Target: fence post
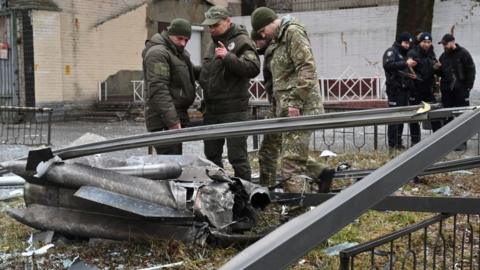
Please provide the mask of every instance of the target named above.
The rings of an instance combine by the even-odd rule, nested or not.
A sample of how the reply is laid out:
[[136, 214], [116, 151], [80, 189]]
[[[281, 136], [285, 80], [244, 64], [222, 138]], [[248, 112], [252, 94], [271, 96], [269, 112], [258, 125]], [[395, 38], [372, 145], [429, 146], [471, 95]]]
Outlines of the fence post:
[[339, 269], [342, 270], [349, 270], [350, 257], [349, 259], [349, 257], [344, 254], [346, 253], [340, 252], [339, 256], [340, 258], [340, 265]]
[[51, 129], [52, 119], [52, 115], [53, 111], [51, 110], [49, 110], [48, 113], [48, 121], [47, 126], [48, 124], [47, 133], [47, 145], [51, 145]]
[[[255, 149], [255, 150], [259, 148], [259, 136], [260, 135], [257, 134], [253, 135], [253, 149]], [[256, 106], [252, 106], [252, 115], [254, 119], [254, 120], [258, 120], [258, 115], [257, 108]]]

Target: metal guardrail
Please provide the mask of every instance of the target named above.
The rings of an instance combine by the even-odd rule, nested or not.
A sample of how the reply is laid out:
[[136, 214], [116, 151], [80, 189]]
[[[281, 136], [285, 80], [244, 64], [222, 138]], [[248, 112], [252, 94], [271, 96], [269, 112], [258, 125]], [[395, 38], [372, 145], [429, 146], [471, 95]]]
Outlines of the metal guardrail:
[[[178, 130], [172, 130], [142, 134], [120, 138], [108, 140], [102, 142], [89, 144], [61, 149], [54, 152], [62, 158], [66, 159], [100, 153], [116, 151], [148, 146], [153, 145], [166, 145], [174, 143], [231, 137], [248, 136], [248, 135], [283, 132], [293, 130], [309, 130], [358, 126], [379, 125], [389, 123], [399, 123], [424, 121], [431, 118], [436, 119], [439, 117], [452, 116], [458, 109], [441, 109], [422, 114], [417, 114], [416, 111], [421, 106], [410, 106], [408, 107], [402, 107], [368, 110], [297, 117], [293, 118], [279, 118], [251, 121], [247, 121], [187, 128]], [[473, 107], [467, 107], [466, 110], [471, 110]]]
[[480, 236], [478, 215], [463, 215], [441, 214], [365, 243], [347, 249], [340, 252], [340, 270], [369, 269], [475, 269], [480, 269], [479, 244]]
[[[390, 195], [370, 208], [370, 209], [380, 211], [402, 211], [415, 212], [438, 213], [475, 214], [480, 214], [480, 198], [464, 197], [439, 197], [417, 196], [398, 196]], [[278, 203], [286, 205], [299, 205], [307, 207], [312, 206], [318, 206], [335, 197], [336, 193], [325, 194], [317, 193], [306, 193], [302, 195], [294, 193], [272, 193], [271, 198]]]
[[360, 216], [364, 212], [380, 202], [436, 161], [479, 131], [480, 127], [480, 108], [473, 111], [464, 113], [430, 136], [398, 156], [360, 181], [354, 184], [315, 208], [299, 216], [284, 224], [266, 236], [242, 251], [220, 269], [280, 269], [288, 266]]
[[53, 109], [47, 108], [21, 107], [5, 106], [0, 106], [0, 143], [5, 144], [41, 145], [51, 145], [51, 126]]

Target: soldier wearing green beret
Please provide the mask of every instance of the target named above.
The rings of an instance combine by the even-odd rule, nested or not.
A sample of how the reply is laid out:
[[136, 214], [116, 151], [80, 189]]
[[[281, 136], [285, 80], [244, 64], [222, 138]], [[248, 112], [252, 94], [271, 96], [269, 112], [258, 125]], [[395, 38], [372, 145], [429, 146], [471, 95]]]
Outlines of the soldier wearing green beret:
[[[208, 26], [212, 39], [208, 46], [204, 57], [200, 74], [199, 82], [204, 92], [204, 124], [208, 125], [249, 120], [248, 108], [250, 79], [258, 75], [260, 70], [260, 61], [253, 43], [244, 26], [233, 24], [229, 10], [215, 5], [204, 14], [206, 18], [202, 24]], [[251, 170], [248, 157], [246, 137], [226, 138], [229, 161], [235, 172], [235, 176], [248, 180], [251, 180]], [[223, 167], [222, 156], [225, 139], [204, 140], [204, 152], [206, 157], [217, 165]]]
[[[194, 101], [195, 95], [195, 79], [193, 66], [190, 60], [189, 53], [184, 49], [191, 36], [191, 25], [189, 21], [178, 18], [172, 21], [166, 31], [153, 35], [151, 39], [146, 41], [146, 46], [142, 53], [144, 78], [146, 87], [145, 106], [145, 118], [147, 130], [151, 132], [174, 129], [179, 129], [188, 124], [189, 120], [187, 111]], [[155, 146], [156, 154], [182, 154], [182, 144], [175, 144], [167, 146]]]
[[[251, 17], [252, 29], [265, 38], [272, 38], [276, 45], [271, 62], [271, 70], [273, 78], [273, 90], [275, 99], [277, 103], [276, 117], [296, 117], [306, 115], [313, 115], [323, 113], [323, 104], [320, 92], [319, 83], [316, 72], [316, 67], [310, 43], [305, 28], [295, 19], [289, 15], [279, 18], [274, 11], [265, 7], [260, 7], [253, 12]], [[334, 174], [334, 170], [326, 168], [321, 164], [309, 158], [309, 145], [312, 131], [295, 131], [283, 133], [282, 138], [282, 149], [281, 153], [282, 163], [282, 174], [284, 181], [284, 190], [288, 192], [298, 192], [309, 191], [309, 186], [304, 175], [311, 176], [319, 185], [319, 192], [328, 192]]]

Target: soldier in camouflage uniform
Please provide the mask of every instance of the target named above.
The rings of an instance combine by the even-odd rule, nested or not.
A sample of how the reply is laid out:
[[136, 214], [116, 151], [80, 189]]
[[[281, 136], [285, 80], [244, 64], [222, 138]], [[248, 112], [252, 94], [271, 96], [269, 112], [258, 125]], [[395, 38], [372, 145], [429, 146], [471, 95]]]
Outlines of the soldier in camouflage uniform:
[[[272, 134], [265, 134], [258, 153], [260, 177], [260, 184], [264, 186], [273, 186], [276, 182], [276, 178], [277, 164], [281, 149], [282, 137], [281, 133], [274, 133]], [[257, 50], [260, 55], [264, 55], [263, 72], [263, 82], [264, 88], [267, 93], [269, 101], [272, 105], [270, 110], [267, 115], [267, 118], [271, 118], [275, 117], [276, 107], [275, 99], [273, 95], [272, 80], [271, 67], [270, 67], [275, 45], [270, 39], [265, 39], [255, 31], [251, 31], [251, 37], [257, 46]]]
[[[276, 117], [297, 117], [303, 115], [313, 115], [323, 113], [323, 105], [316, 70], [315, 62], [307, 34], [303, 26], [299, 22], [289, 15], [279, 18], [273, 10], [265, 7], [259, 7], [252, 14], [252, 28], [266, 38], [273, 38], [276, 45], [271, 62], [274, 96], [277, 103]], [[311, 131], [291, 131], [282, 134], [282, 176], [284, 180], [284, 190], [288, 192], [299, 192], [308, 191], [309, 186], [304, 176], [309, 176], [320, 182], [319, 192], [328, 191], [334, 174], [334, 170], [325, 168], [320, 164], [309, 159], [309, 144], [312, 133]]]
[[[233, 24], [229, 11], [219, 6], [214, 6], [207, 11], [203, 25], [208, 25], [212, 40], [207, 48], [202, 65], [199, 82], [204, 92], [204, 124], [208, 125], [249, 120], [248, 108], [250, 79], [258, 75], [260, 70], [260, 61], [254, 44], [244, 26]], [[226, 138], [229, 161], [233, 168], [236, 176], [251, 181], [251, 170], [248, 158], [246, 137]], [[219, 166], [223, 167], [222, 156], [225, 139], [204, 140], [204, 152], [206, 157]]]
[[[147, 130], [151, 132], [174, 129], [179, 129], [188, 124], [189, 120], [187, 111], [193, 102], [195, 97], [195, 79], [193, 66], [190, 60], [189, 54], [184, 49], [191, 35], [191, 26], [189, 21], [182, 19], [174, 19], [166, 31], [153, 35], [151, 39], [146, 41], [145, 48], [142, 53], [144, 78], [146, 86], [145, 119]], [[156, 154], [182, 154], [182, 143], [166, 146], [155, 146]]]

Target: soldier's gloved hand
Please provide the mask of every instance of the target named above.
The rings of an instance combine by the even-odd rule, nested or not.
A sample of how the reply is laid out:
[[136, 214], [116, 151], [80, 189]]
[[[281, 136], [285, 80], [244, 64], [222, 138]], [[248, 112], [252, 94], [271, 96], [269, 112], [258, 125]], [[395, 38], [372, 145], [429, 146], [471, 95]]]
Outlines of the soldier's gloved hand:
[[181, 123], [179, 122], [173, 125], [168, 128], [169, 130], [176, 129], [181, 129]]
[[300, 110], [298, 108], [294, 107], [288, 107], [288, 116], [293, 117], [301, 116], [300, 115]]
[[222, 59], [227, 55], [228, 51], [225, 46], [222, 42], [218, 41], [218, 43], [220, 47], [215, 48], [215, 55], [217, 58], [221, 58]]

